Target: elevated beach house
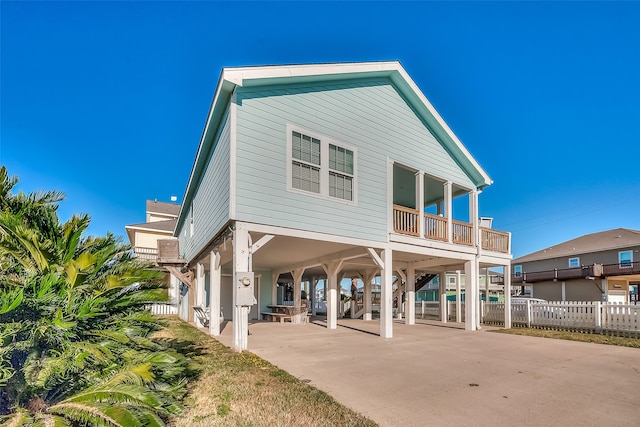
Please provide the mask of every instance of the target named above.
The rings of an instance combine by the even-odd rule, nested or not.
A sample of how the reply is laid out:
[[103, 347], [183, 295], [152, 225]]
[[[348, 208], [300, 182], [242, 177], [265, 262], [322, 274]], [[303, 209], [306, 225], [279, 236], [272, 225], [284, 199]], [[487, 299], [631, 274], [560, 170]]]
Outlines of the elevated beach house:
[[[415, 283], [426, 276], [459, 270], [466, 276], [466, 330], [478, 328], [478, 279], [480, 268], [503, 267], [510, 271], [510, 234], [479, 226], [479, 193], [493, 182], [443, 120], [398, 61], [226, 68], [222, 70], [185, 192], [173, 240], [160, 247], [159, 261], [183, 282], [181, 316], [194, 322], [193, 306], [201, 306], [233, 322], [233, 349], [247, 349], [247, 321], [261, 318], [278, 299], [278, 282], [293, 282], [293, 305], [300, 324], [306, 321], [306, 309], [301, 294], [302, 284], [322, 279], [328, 281], [326, 327], [336, 329], [339, 281], [344, 278], [360, 278], [365, 283], [362, 321], [380, 321], [380, 337], [392, 338], [393, 295], [394, 279], [405, 285], [405, 323], [415, 323]], [[370, 286], [376, 276], [380, 284], [380, 318], [373, 320]], [[210, 333], [220, 334], [220, 319], [216, 314], [209, 323]]]

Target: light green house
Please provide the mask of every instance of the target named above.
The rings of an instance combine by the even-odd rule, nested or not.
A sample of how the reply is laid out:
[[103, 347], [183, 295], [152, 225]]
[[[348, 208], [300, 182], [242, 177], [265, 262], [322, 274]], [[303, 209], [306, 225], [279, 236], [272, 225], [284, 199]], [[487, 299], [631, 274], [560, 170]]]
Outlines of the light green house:
[[[294, 65], [228, 68], [222, 70], [188, 182], [175, 232], [183, 262], [195, 275], [191, 288], [184, 287], [182, 318], [193, 320], [192, 305], [210, 306], [215, 314], [221, 305], [225, 318], [233, 321], [233, 346], [237, 351], [247, 348], [247, 318], [257, 318], [277, 301], [277, 281], [283, 274], [295, 283], [293, 304], [299, 308], [301, 283], [327, 279], [327, 328], [337, 328], [337, 289], [341, 278], [361, 278], [365, 284], [363, 320], [372, 322], [369, 284], [376, 275], [381, 277], [380, 337], [392, 338], [392, 277], [401, 275], [406, 283], [407, 323], [414, 323], [415, 282], [422, 274], [461, 270], [468, 277], [477, 278], [481, 267], [510, 267], [510, 234], [480, 227], [478, 216], [479, 193], [492, 182], [398, 62], [386, 62]], [[466, 329], [476, 330], [478, 303], [467, 304]], [[245, 289], [239, 283], [243, 280], [254, 293], [256, 305], [249, 311]], [[478, 280], [468, 280], [466, 292], [478, 296]], [[215, 315], [210, 324], [211, 334], [219, 334], [220, 322]], [[453, 199], [466, 199], [463, 210], [454, 212]], [[179, 273], [189, 283], [188, 273]]]

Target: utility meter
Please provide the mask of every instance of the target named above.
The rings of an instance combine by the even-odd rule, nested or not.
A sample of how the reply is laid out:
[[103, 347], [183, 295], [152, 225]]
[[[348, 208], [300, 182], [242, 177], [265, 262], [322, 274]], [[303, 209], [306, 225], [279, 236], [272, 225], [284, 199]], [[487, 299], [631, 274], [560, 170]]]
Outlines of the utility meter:
[[234, 285], [236, 288], [236, 299], [235, 306], [251, 306], [255, 304], [256, 300], [254, 296], [254, 272], [236, 272], [234, 276]]

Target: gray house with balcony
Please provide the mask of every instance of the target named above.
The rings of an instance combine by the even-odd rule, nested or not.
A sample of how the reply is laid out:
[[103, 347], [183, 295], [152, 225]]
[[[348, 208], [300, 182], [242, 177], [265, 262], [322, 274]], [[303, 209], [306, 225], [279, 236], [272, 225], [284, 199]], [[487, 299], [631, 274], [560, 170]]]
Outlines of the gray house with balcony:
[[[208, 306], [212, 314], [222, 309], [225, 318], [233, 321], [233, 346], [237, 351], [247, 348], [247, 321], [258, 318], [278, 299], [278, 284], [285, 279], [293, 284], [293, 306], [304, 311], [301, 295], [302, 284], [327, 280], [327, 328], [336, 329], [339, 280], [343, 278], [361, 278], [365, 285], [362, 321], [380, 321], [380, 337], [392, 338], [392, 284], [395, 277], [402, 277], [407, 304], [405, 323], [415, 323], [415, 285], [417, 278], [461, 269], [469, 279], [466, 311], [466, 329], [477, 330], [479, 314], [478, 279], [480, 268], [499, 267], [510, 269], [510, 234], [479, 226], [479, 194], [493, 182], [440, 116], [398, 61], [226, 68], [222, 70], [188, 182], [174, 234], [179, 243], [179, 261], [174, 259], [173, 273], [184, 282], [181, 317], [194, 321], [191, 306]], [[371, 282], [377, 275], [381, 284], [380, 320], [372, 320]], [[241, 290], [235, 280], [253, 285], [255, 307], [238, 305]], [[219, 316], [212, 316], [209, 326], [212, 335], [220, 334]]]
[[624, 302], [637, 301], [640, 278], [640, 231], [623, 228], [609, 230], [590, 234], [573, 239], [513, 260], [512, 285], [517, 286], [531, 286], [533, 297], [554, 301], [595, 301]]

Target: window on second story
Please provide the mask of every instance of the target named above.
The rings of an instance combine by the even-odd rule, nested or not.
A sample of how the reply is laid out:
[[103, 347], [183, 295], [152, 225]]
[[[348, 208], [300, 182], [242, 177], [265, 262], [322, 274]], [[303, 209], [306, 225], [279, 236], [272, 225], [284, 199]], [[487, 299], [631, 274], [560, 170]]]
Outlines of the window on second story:
[[579, 257], [575, 257], [573, 258], [569, 258], [568, 261], [568, 266], [569, 268], [573, 268], [580, 267], [580, 259]]
[[327, 137], [322, 136], [288, 126], [288, 143], [290, 159], [289, 188], [315, 194], [319, 196], [344, 200], [350, 202], [355, 202], [355, 164], [356, 152], [345, 144], [334, 141]]
[[520, 265], [515, 265], [514, 268], [514, 274], [517, 278], [518, 277], [522, 276], [522, 266]]
[[629, 250], [630, 251], [620, 251], [619, 254], [619, 266], [622, 267], [631, 267], [633, 262], [633, 251]]

